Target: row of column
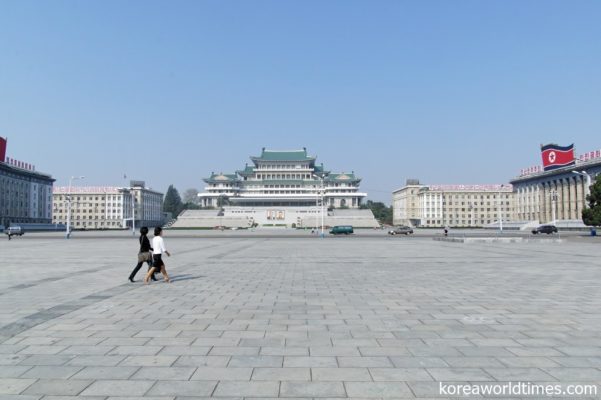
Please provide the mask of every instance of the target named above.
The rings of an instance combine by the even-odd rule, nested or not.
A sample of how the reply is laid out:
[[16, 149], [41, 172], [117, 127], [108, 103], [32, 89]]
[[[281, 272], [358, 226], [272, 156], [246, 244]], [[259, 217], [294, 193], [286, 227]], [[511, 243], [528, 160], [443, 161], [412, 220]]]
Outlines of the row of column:
[[524, 187], [518, 188], [517, 193], [516, 209], [517, 213], [516, 219], [524, 221], [529, 220], [538, 220], [542, 223], [552, 222], [554, 220], [581, 220], [581, 210], [585, 208], [587, 191], [586, 184], [586, 178], [581, 176], [577, 176], [572, 177], [556, 179], [547, 182], [537, 183]]

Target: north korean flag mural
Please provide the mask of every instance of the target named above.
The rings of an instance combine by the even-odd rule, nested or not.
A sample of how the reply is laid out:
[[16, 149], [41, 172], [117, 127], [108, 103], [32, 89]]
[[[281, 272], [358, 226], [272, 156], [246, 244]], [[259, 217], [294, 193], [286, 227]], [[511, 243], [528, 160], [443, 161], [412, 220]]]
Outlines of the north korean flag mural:
[[568, 146], [559, 146], [555, 144], [549, 144], [547, 145], [541, 145], [541, 151], [544, 171], [547, 171], [575, 164], [574, 145], [572, 144]]
[[5, 162], [6, 151], [7, 143], [7, 139], [0, 137], [0, 162]]

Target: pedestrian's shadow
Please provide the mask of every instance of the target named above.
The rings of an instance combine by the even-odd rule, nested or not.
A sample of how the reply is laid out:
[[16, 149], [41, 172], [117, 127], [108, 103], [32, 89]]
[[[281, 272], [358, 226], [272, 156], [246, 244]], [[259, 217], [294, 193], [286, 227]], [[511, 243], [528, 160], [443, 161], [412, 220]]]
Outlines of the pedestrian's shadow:
[[171, 282], [182, 281], [186, 280], [190, 280], [202, 278], [205, 276], [195, 276], [188, 274], [180, 274], [182, 275], [177, 275], [173, 276], [170, 278]]

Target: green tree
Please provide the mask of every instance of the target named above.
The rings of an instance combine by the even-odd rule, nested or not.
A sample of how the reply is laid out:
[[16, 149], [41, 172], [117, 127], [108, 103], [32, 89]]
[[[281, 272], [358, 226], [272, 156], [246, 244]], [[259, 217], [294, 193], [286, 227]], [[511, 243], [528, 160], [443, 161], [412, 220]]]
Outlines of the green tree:
[[220, 195], [217, 200], [217, 206], [221, 208], [221, 207], [230, 205], [230, 203], [229, 198], [225, 195]]
[[183, 197], [183, 202], [182, 209], [185, 210], [197, 210], [202, 208], [199, 203], [198, 198], [198, 192], [195, 188], [190, 188], [185, 191]]
[[374, 216], [381, 224], [385, 224], [392, 225], [392, 218], [393, 214], [392, 210], [392, 206], [387, 206], [381, 202], [375, 202], [368, 200], [366, 204], [363, 204], [359, 207], [362, 209], [370, 209], [374, 215]]
[[180, 196], [177, 190], [173, 185], [170, 185], [165, 196], [163, 206], [163, 211], [172, 213], [173, 217], [177, 217], [183, 209], [183, 204]]
[[190, 188], [185, 191], [183, 197], [183, 202], [186, 203], [190, 203], [197, 204], [198, 202], [198, 190], [194, 189], [195, 188]]
[[582, 211], [582, 218], [585, 225], [590, 226], [601, 226], [601, 175], [598, 175], [594, 183], [590, 188], [590, 193], [587, 197], [588, 205], [589, 207], [583, 210]]

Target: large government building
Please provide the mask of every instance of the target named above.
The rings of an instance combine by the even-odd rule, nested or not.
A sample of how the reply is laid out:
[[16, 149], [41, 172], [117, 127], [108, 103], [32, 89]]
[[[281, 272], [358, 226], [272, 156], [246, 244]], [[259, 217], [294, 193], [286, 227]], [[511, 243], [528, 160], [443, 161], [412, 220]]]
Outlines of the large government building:
[[203, 181], [207, 183], [204, 193], [199, 193], [200, 205], [204, 207], [219, 207], [225, 204], [247, 207], [298, 207], [315, 206], [317, 197], [323, 197], [326, 205], [330, 208], [344, 208], [357, 209], [367, 194], [359, 191], [360, 178], [356, 177], [354, 173], [332, 173], [324, 169], [323, 164], [315, 165], [316, 158], [307, 155], [307, 149], [287, 151], [275, 151], [263, 149], [260, 157], [251, 157], [252, 165], [246, 165], [244, 169], [231, 173], [213, 173]]
[[428, 227], [479, 227], [512, 220], [514, 199], [511, 185], [507, 184], [487, 185], [423, 185], [417, 180], [409, 179], [405, 186], [393, 192], [393, 224], [398, 225], [406, 225]]
[[515, 202], [515, 219], [521, 221], [536, 220], [542, 223], [552, 223], [560, 227], [573, 227], [584, 226], [582, 220], [582, 211], [586, 206], [586, 196], [589, 192], [589, 184], [594, 183], [595, 178], [601, 173], [601, 150], [584, 153], [575, 160], [575, 164], [547, 171], [540, 167], [532, 167], [522, 170], [519, 177], [514, 178], [511, 182], [514, 187], [516, 197]]
[[251, 157], [252, 164], [234, 173], [213, 173], [205, 179], [206, 185], [204, 192], [198, 194], [200, 204], [204, 210], [188, 210], [178, 216], [173, 228], [206, 227], [275, 227], [314, 228], [322, 226], [349, 225], [356, 227], [372, 228], [380, 226], [370, 210], [359, 209], [367, 194], [359, 190], [360, 179], [353, 172], [333, 173], [325, 169], [323, 164], [317, 165], [316, 158], [308, 155], [306, 149], [281, 151], [263, 149], [259, 157]]
[[40, 224], [50, 224], [52, 220], [52, 188], [55, 180], [48, 174], [38, 172], [33, 165], [6, 157], [6, 139], [0, 137], [0, 229], [11, 225]]
[[105, 186], [101, 187], [84, 187], [80, 186], [64, 187], [55, 187], [53, 195], [53, 223], [67, 224], [69, 202], [71, 198], [71, 229], [77, 230], [92, 229], [123, 229], [132, 226], [132, 214], [134, 215], [136, 227], [141, 226], [161, 226], [163, 222], [162, 208], [163, 194], [153, 190], [146, 188], [143, 181], [132, 181], [129, 188]]

